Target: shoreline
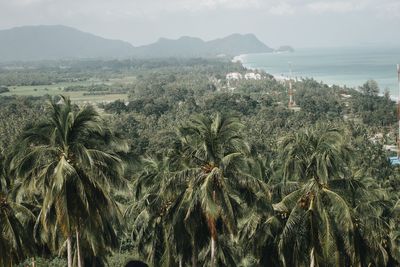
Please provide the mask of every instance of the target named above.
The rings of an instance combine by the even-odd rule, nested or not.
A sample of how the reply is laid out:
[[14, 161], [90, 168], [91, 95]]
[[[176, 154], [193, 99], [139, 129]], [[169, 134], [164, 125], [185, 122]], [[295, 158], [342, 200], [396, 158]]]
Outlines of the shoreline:
[[[270, 75], [275, 79], [278, 81], [285, 81], [290, 80], [290, 78], [286, 76], [277, 74], [270, 73], [266, 71], [263, 69], [247, 66], [246, 67], [244, 61], [243, 63], [243, 58], [250, 54], [240, 54], [242, 55], [235, 56], [231, 61], [231, 62], [236, 63], [241, 63], [242, 66], [247, 69], [252, 71], [256, 71], [260, 70], [265, 72]], [[301, 78], [296, 77], [295, 78], [291, 78], [296, 81], [300, 81], [306, 79], [311, 77], [299, 77]], [[332, 85], [326, 84], [330, 87], [334, 85]], [[251, 54], [254, 55], [256, 54]]]
[[[278, 81], [286, 81], [290, 79], [289, 77], [277, 74], [267, 72], [265, 69], [261, 68], [257, 68], [249, 66], [246, 66], [245, 60], [246, 56], [251, 55], [249, 54], [239, 54], [241, 55], [234, 56], [231, 61], [232, 62], [236, 63], [240, 62], [241, 65], [245, 68], [249, 70], [254, 71], [261, 70], [272, 76]], [[358, 91], [360, 90], [358, 88], [362, 86], [362, 84], [359, 84], [355, 86], [349, 86], [345, 84], [342, 85], [334, 83], [330, 84], [322, 80], [318, 81], [315, 77], [303, 77], [297, 78], [299, 77], [292, 78], [296, 81], [301, 81], [305, 79], [313, 79], [318, 82], [325, 84], [330, 87], [336, 86], [349, 88]], [[395, 102], [400, 102], [400, 95], [398, 96], [391, 94], [390, 93], [390, 98]], [[381, 90], [381, 87], [380, 89], [379, 96], [383, 96], [385, 90]], [[253, 55], [257, 55], [255, 54], [250, 54]], [[266, 53], [261, 53], [264, 54]]]

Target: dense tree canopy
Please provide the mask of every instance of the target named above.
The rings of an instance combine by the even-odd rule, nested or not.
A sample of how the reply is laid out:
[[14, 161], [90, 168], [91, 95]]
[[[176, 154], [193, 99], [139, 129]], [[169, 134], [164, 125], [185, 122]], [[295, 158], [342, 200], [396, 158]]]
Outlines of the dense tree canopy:
[[[330, 87], [310, 79], [294, 82], [296, 109], [288, 109], [287, 84], [265, 74], [261, 80], [241, 80], [230, 84], [225, 77], [228, 72], [248, 72], [239, 64], [223, 60], [188, 59], [182, 60], [132, 60], [122, 61], [65, 61], [61, 63], [37, 63], [12, 70], [13, 65], [0, 71], [0, 84], [13, 87], [25, 84], [43, 84], [71, 82], [65, 91], [83, 90], [89, 93], [118, 92], [126, 94], [127, 98], [112, 102], [75, 104], [68, 97], [23, 97], [9, 96], [0, 98], [0, 121], [3, 126], [0, 131], [0, 266], [27, 266], [35, 262], [36, 266], [123, 266], [128, 262], [142, 261], [153, 266], [398, 266], [400, 262], [399, 208], [400, 170], [387, 160], [393, 153], [386, 148], [396, 142], [396, 106], [388, 95], [380, 96], [376, 82], [368, 81], [358, 90], [335, 86]], [[133, 77], [122, 82], [122, 77]], [[74, 80], [88, 84], [75, 84]], [[90, 84], [95, 79], [101, 83]]]

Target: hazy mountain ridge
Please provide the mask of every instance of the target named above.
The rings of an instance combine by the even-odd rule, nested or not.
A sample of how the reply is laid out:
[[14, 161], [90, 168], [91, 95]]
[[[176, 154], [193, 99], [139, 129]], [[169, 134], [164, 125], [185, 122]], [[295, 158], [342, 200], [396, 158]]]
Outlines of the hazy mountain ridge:
[[254, 53], [273, 52], [274, 50], [263, 43], [253, 34], [233, 34], [226, 37], [209, 41], [204, 41], [199, 38], [185, 36], [175, 40], [163, 38], [152, 44], [135, 47], [129, 43], [119, 40], [112, 40], [104, 38], [69, 27], [57, 25], [55, 26], [24, 26], [0, 31], [0, 61], [27, 61], [60, 59], [81, 58], [117, 58], [138, 57], [142, 58], [181, 57], [214, 57], [222, 54], [231, 56], [248, 53]]
[[157, 57], [202, 57], [200, 56], [211, 57], [223, 54], [231, 56], [248, 53], [256, 53], [273, 52], [274, 50], [258, 40], [256, 36], [252, 34], [233, 34], [226, 37], [209, 41], [204, 41], [199, 38], [189, 37], [185, 36], [175, 40], [163, 38], [152, 44], [135, 48], [135, 56], [142, 57], [146, 57], [150, 56]]
[[88, 33], [83, 32], [66, 26], [25, 26], [6, 30], [0, 31], [0, 61], [29, 61], [49, 59], [76, 58], [93, 58], [102, 57], [107, 58], [124, 57], [129, 55], [134, 47], [129, 43], [118, 40], [113, 40], [107, 39]]

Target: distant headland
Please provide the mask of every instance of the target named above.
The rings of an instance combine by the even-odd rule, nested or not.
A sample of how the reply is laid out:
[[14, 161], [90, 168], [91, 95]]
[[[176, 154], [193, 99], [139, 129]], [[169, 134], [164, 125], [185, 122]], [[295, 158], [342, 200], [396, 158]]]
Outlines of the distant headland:
[[187, 58], [194, 57], [231, 57], [242, 54], [294, 51], [290, 46], [282, 46], [277, 49], [273, 49], [262, 42], [253, 34], [232, 34], [226, 37], [208, 41], [204, 41], [199, 38], [185, 36], [178, 39], [173, 39], [161, 38], [156, 42], [148, 45], [136, 46], [124, 41], [107, 39], [69, 27], [60, 25], [48, 25], [44, 26], [24, 26], [0, 31], [0, 62], [17, 61], [53, 60], [66, 59], [82, 59], [97, 58], [108, 59], [131, 58], [152, 58], [181, 57]]

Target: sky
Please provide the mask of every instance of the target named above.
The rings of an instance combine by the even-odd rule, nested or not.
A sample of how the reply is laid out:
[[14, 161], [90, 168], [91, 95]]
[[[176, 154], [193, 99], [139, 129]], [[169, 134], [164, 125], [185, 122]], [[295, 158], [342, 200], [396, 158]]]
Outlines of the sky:
[[25, 25], [66, 25], [107, 38], [125, 40], [136, 46], [151, 43], [162, 37], [175, 39], [184, 36], [191, 36], [209, 40], [222, 37], [234, 33], [253, 33], [262, 41], [273, 48], [282, 45], [291, 45], [295, 47], [308, 47], [376, 45], [388, 44], [400, 46], [400, 0], [285, 0], [281, 1], [277, 0], [0, 0], [0, 30]]

